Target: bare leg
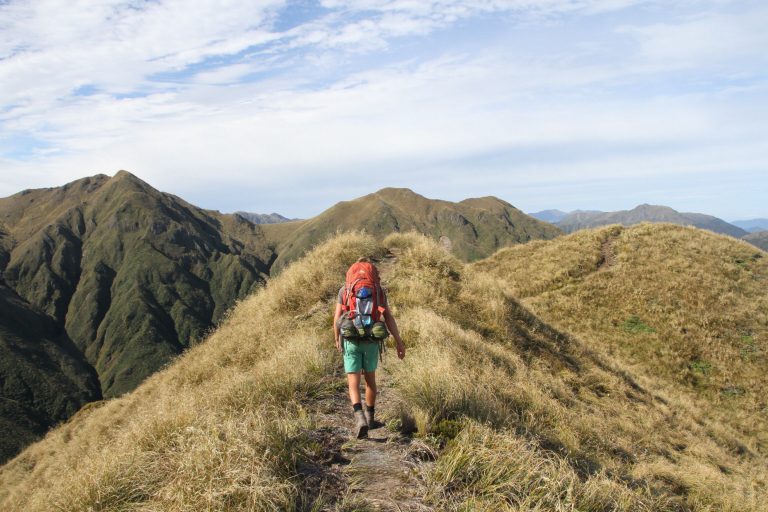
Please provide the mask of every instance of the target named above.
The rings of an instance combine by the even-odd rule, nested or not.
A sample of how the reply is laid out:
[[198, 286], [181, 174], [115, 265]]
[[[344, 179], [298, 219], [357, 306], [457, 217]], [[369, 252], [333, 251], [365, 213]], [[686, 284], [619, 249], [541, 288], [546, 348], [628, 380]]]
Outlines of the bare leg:
[[375, 406], [377, 392], [376, 377], [375, 372], [365, 372], [365, 378], [366, 386], [365, 395], [366, 405], [371, 407]]
[[[351, 402], [353, 405], [361, 402], [360, 386], [360, 382], [361, 378], [360, 371], [355, 373], [347, 373], [349, 394]], [[366, 394], [367, 396], [367, 389]], [[367, 381], [367, 375], [366, 378]]]

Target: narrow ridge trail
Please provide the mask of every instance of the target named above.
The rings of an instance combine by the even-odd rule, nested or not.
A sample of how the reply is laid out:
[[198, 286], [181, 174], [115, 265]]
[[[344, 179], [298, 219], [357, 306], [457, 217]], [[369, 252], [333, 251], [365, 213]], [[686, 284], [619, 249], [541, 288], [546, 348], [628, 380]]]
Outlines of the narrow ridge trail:
[[[388, 428], [387, 422], [397, 417], [396, 408], [396, 397], [391, 386], [392, 375], [387, 368], [400, 362], [395, 352], [391, 349], [385, 356], [376, 373], [378, 393], [376, 405], [376, 425], [369, 430], [367, 439], [355, 439], [352, 432], [353, 422], [352, 408], [346, 390], [346, 378], [340, 370], [338, 378], [340, 385], [336, 394], [323, 402], [316, 415], [316, 432], [323, 432], [322, 441], [329, 453], [326, 457], [328, 461], [322, 478], [324, 487], [343, 495], [332, 498], [324, 510], [421, 511], [431, 511], [435, 509], [422, 503], [425, 487], [422, 476], [434, 454], [423, 443], [403, 435], [395, 429]], [[384, 284], [396, 258], [395, 254], [389, 253], [383, 261], [377, 263]]]

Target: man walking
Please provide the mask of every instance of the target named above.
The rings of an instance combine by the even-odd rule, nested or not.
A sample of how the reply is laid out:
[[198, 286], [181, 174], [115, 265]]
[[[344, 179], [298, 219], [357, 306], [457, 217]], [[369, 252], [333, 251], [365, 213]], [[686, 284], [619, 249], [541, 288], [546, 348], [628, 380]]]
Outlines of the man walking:
[[[345, 371], [347, 375], [349, 395], [353, 407], [355, 422], [355, 434], [358, 439], [367, 437], [368, 430], [374, 426], [375, 405], [377, 392], [375, 372], [377, 368], [384, 341], [391, 333], [395, 339], [398, 357], [402, 360], [405, 356], [405, 347], [399, 333], [396, 322], [389, 309], [385, 290], [381, 287], [377, 267], [367, 258], [361, 258], [347, 270], [345, 285], [340, 288], [334, 315], [334, 333], [336, 348], [343, 353]], [[361, 371], [365, 376], [365, 410], [363, 410], [360, 389]]]

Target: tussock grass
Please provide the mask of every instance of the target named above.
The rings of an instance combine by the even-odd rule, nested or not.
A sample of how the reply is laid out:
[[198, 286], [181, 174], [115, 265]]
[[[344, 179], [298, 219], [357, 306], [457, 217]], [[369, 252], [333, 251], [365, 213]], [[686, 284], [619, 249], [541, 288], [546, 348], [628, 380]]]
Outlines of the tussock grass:
[[[409, 352], [405, 361], [387, 360], [399, 416], [388, 423], [416, 435], [413, 450], [437, 459], [425, 476], [428, 504], [439, 510], [644, 511], [761, 511], [768, 497], [767, 460], [752, 438], [711, 414], [702, 414], [687, 396], [644, 376], [637, 365], [622, 364], [622, 353], [601, 349], [594, 339], [560, 332], [531, 312], [536, 298], [556, 290], [566, 290], [599, 274], [603, 280], [623, 264], [622, 229], [609, 228], [586, 236], [590, 250], [567, 258], [573, 270], [551, 281], [544, 270], [527, 272], [511, 251], [497, 254], [503, 280], [489, 263], [466, 266], [429, 238], [413, 234], [391, 235], [380, 245], [365, 235], [342, 235], [324, 244], [237, 306], [212, 336], [129, 395], [86, 409], [0, 470], [0, 508], [14, 510], [326, 510], [356, 510], [365, 508], [357, 495], [315, 498], [303, 485], [297, 467], [318, 449], [306, 433], [313, 428], [313, 402], [339, 390], [338, 356], [331, 350], [331, 306], [346, 267], [360, 255], [382, 256], [387, 246], [397, 255], [397, 262], [387, 268], [385, 284]], [[637, 310], [628, 330], [609, 322], [617, 336], [658, 336], [666, 326], [644, 310]], [[527, 247], [539, 265], [554, 265], [558, 252], [536, 242]], [[743, 343], [762, 349], [760, 332], [755, 329]], [[616, 248], [611, 265], [604, 264], [607, 244]], [[523, 304], [509, 290], [528, 296]], [[640, 253], [645, 242], [639, 239], [634, 250]], [[564, 238], [576, 250], [578, 239]], [[725, 308], [721, 315], [740, 314]], [[587, 325], [603, 325], [600, 318]]]
[[451, 510], [516, 511], [621, 511], [663, 510], [669, 505], [665, 500], [641, 495], [599, 473], [582, 479], [564, 459], [542, 451], [536, 446], [509, 432], [498, 431], [470, 421], [438, 460], [432, 475], [434, 499]]
[[[768, 452], [768, 439], [765, 425], [768, 420], [768, 382], [765, 378], [765, 366], [768, 360], [768, 254], [748, 244], [703, 230], [663, 224], [647, 224], [628, 228], [617, 226], [579, 232], [548, 243], [538, 242], [504, 250], [475, 266], [501, 280], [512, 295], [523, 298], [526, 305], [546, 322], [576, 335], [594, 348], [616, 356], [650, 380], [668, 382], [667, 392], [675, 395], [687, 391], [685, 399], [694, 401], [702, 414], [712, 416], [753, 438], [763, 453]], [[606, 251], [613, 261], [597, 271]]]
[[[432, 477], [435, 502], [445, 509], [581, 510], [761, 510], [760, 500], [766, 497], [766, 478], [753, 468], [766, 468], [766, 458], [750, 451], [751, 440], [709, 417], [702, 417], [685, 401], [664, 394], [607, 354], [600, 354], [579, 340], [558, 332], [535, 317], [508, 292], [510, 285], [475, 267], [463, 267], [438, 247], [416, 236], [394, 236], [384, 242], [400, 249], [400, 264], [393, 270], [389, 284], [392, 301], [403, 308], [403, 333], [413, 346], [404, 364], [395, 367], [395, 377], [401, 397], [401, 424], [415, 424], [420, 436], [445, 438], [445, 421], [467, 421], [492, 433], [490, 439], [462, 433], [449, 442]], [[479, 458], [464, 468], [476, 482], [460, 491], [455, 487], [456, 474], [440, 472], [452, 453], [471, 454]], [[497, 460], [501, 446], [523, 446], [536, 456], [536, 464]], [[550, 481], [551, 485], [525, 502], [527, 479]], [[592, 241], [598, 254], [615, 228], [610, 228]], [[597, 270], [601, 258], [591, 258]], [[485, 441], [495, 448], [484, 450]]]
[[163, 371], [150, 378], [132, 394], [87, 409], [25, 451], [0, 471], [0, 508], [7, 510], [242, 510], [291, 510], [308, 501], [295, 468], [301, 460], [311, 457], [315, 448], [305, 434], [313, 423], [306, 404], [335, 390], [337, 360], [332, 348], [329, 312], [341, 277], [349, 264], [361, 256], [379, 257], [384, 250], [369, 237], [350, 233], [323, 245], [267, 285], [263, 290], [237, 305], [218, 330]]

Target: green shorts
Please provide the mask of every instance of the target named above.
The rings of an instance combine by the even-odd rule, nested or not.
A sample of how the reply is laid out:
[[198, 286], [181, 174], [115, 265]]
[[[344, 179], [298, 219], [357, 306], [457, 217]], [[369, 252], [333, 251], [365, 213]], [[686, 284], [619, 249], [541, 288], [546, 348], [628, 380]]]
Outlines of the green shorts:
[[344, 353], [343, 351], [344, 367], [346, 373], [358, 373], [362, 368], [366, 372], [374, 372], [377, 368], [379, 357], [379, 343], [376, 341], [355, 341], [343, 340]]

